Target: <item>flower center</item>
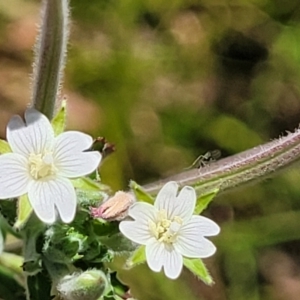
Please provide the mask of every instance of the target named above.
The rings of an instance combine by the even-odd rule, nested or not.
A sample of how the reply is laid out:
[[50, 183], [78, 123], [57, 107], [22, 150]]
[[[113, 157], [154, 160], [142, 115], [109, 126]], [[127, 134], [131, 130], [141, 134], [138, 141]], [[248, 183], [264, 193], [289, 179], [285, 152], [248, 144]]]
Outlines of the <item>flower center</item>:
[[39, 154], [31, 153], [29, 157], [29, 171], [32, 177], [37, 180], [48, 176], [53, 175], [56, 173], [56, 169], [53, 162], [53, 157], [51, 152], [47, 152], [44, 154]]
[[176, 216], [171, 219], [167, 219], [167, 214], [165, 210], [161, 210], [158, 214], [158, 217], [156, 221], [157, 222], [149, 221], [149, 228], [151, 232], [158, 241], [163, 242], [170, 244], [174, 243], [176, 240], [179, 230], [180, 229], [183, 222], [183, 220], [178, 216]]

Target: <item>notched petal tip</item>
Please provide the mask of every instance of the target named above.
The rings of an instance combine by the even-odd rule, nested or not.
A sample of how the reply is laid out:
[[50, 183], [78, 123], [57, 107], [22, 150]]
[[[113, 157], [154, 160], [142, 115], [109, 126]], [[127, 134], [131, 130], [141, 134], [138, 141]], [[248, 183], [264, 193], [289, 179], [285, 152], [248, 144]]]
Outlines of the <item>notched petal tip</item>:
[[25, 111], [24, 115], [27, 127], [28, 126], [41, 126], [42, 129], [49, 131], [47, 130], [53, 131], [51, 124], [48, 118], [43, 114], [39, 111], [33, 108], [27, 108]]
[[164, 209], [168, 210], [169, 205], [170, 206], [173, 206], [174, 203], [173, 203], [176, 197], [178, 189], [178, 184], [174, 181], [170, 181], [163, 186], [159, 192], [156, 198], [154, 205], [157, 209]]
[[51, 149], [53, 141], [54, 135], [53, 129], [49, 121], [46, 116], [34, 109], [30, 108], [25, 111], [25, 117], [26, 125], [20, 116], [16, 115], [11, 118], [8, 124], [7, 129], [7, 139], [12, 150], [14, 152], [24, 155], [25, 157], [33, 153], [40, 153], [47, 149], [47, 150]]
[[142, 221], [143, 220], [148, 222], [150, 220], [154, 220], [156, 216], [157, 212], [156, 208], [152, 205], [148, 203], [144, 202], [135, 202], [130, 206], [128, 211], [128, 215], [133, 218], [133, 219]]
[[63, 223], [69, 224], [70, 223], [74, 220], [76, 213], [76, 206], [74, 210], [70, 209], [70, 211], [67, 215], [65, 214], [60, 213], [60, 217]]
[[25, 124], [21, 117], [18, 115], [13, 115], [10, 119], [8, 123], [7, 128], [8, 131], [13, 130], [18, 130], [26, 126], [25, 125]]
[[38, 214], [36, 210], [34, 211], [38, 218], [44, 223], [48, 225], [51, 225], [55, 223], [56, 219], [55, 215], [51, 217], [47, 216], [46, 217], [40, 214]]
[[176, 279], [179, 277], [182, 271], [183, 265], [183, 258], [181, 254], [179, 253], [174, 249], [174, 250], [170, 252], [166, 252], [165, 255], [164, 271], [166, 276], [171, 279], [175, 280]]
[[177, 182], [173, 181], [171, 181], [167, 182], [162, 188], [161, 191], [164, 192], [173, 193], [177, 194], [178, 189], [179, 185], [178, 186]]
[[197, 198], [196, 192], [194, 188], [190, 186], [184, 186], [179, 193], [178, 198], [186, 198], [193, 199], [195, 202]]

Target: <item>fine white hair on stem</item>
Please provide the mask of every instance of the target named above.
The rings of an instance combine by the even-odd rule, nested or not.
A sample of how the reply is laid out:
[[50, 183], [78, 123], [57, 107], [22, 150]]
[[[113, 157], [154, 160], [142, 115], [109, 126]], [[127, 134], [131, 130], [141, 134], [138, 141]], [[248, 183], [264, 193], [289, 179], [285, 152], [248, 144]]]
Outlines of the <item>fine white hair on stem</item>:
[[200, 169], [192, 169], [148, 185], [144, 186], [145, 191], [153, 195], [157, 194], [160, 188], [168, 181], [173, 180], [177, 182], [180, 186], [189, 185], [194, 187], [198, 195], [202, 195], [218, 188], [220, 192], [224, 192], [238, 186], [257, 180], [261, 179], [285, 168], [300, 160], [300, 129], [296, 129], [294, 133], [288, 133], [287, 135], [245, 151], [217, 161]]
[[41, 13], [41, 22], [39, 26], [39, 32], [34, 49], [35, 55], [35, 59], [33, 64], [32, 87], [31, 106], [32, 106], [44, 114], [50, 119], [53, 117], [56, 101], [60, 93], [61, 88], [66, 57], [68, 39], [69, 35], [69, 0], [43, 0], [43, 3]]

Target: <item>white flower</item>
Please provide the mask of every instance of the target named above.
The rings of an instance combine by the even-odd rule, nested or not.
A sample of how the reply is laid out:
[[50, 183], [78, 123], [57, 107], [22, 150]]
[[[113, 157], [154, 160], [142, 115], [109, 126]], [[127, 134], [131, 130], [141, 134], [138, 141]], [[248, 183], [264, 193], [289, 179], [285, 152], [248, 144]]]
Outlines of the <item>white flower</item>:
[[202, 216], [193, 215], [196, 203], [196, 194], [194, 189], [186, 185], [177, 196], [178, 186], [176, 182], [169, 182], [159, 191], [154, 205], [142, 202], [137, 202], [130, 207], [128, 215], [135, 221], [122, 221], [119, 227], [121, 232], [128, 238], [134, 242], [146, 246], [146, 259], [151, 271], [160, 272], [163, 266], [166, 276], [172, 279], [176, 279], [180, 274], [183, 266], [183, 257], [196, 258], [205, 258], [215, 254], [216, 248], [212, 243], [204, 237], [209, 236], [217, 235], [220, 230], [219, 226], [214, 222], [209, 219]]
[[48, 119], [42, 114], [36, 110], [31, 108], [26, 110], [25, 115], [26, 125], [20, 116], [16, 115], [11, 118], [7, 127], [7, 140], [13, 152], [5, 154], [0, 156], [0, 199], [6, 199], [20, 196], [28, 193], [29, 200], [36, 214], [43, 222], [51, 224], [56, 220], [56, 210], [57, 210], [63, 222], [68, 223], [72, 221], [75, 215], [76, 209], [76, 194], [71, 182], [68, 178], [74, 178], [83, 176], [92, 172], [96, 169], [102, 157], [99, 152], [91, 151], [83, 152], [92, 145], [92, 139], [89, 135], [76, 131], [72, 131], [64, 132], [55, 137], [53, 129]]

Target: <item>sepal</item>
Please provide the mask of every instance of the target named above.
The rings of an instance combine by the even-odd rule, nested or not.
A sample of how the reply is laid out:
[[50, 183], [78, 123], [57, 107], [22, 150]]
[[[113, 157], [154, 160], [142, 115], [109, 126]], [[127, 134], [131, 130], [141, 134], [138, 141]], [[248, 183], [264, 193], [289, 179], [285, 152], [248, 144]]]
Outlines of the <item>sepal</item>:
[[56, 136], [62, 133], [64, 130], [66, 126], [66, 100], [63, 100], [61, 104], [61, 107], [57, 114], [54, 117], [51, 122], [51, 124], [53, 128], [55, 136]]
[[201, 259], [200, 258], [192, 259], [184, 258], [183, 261], [184, 266], [188, 269], [196, 276], [207, 285], [211, 285], [215, 283], [214, 282], [205, 265]]
[[0, 154], [3, 154], [12, 152], [12, 151], [8, 143], [9, 142], [4, 141], [6, 140], [1, 140], [0, 138]]
[[202, 213], [207, 207], [208, 205], [214, 198], [217, 194], [219, 190], [220, 189], [216, 188], [208, 193], [202, 195], [197, 198], [196, 206], [195, 207], [194, 214], [198, 215]]
[[16, 221], [14, 225], [14, 228], [18, 230], [24, 227], [24, 226], [27, 222], [33, 210], [28, 198], [28, 195], [26, 194], [19, 197], [17, 205], [17, 217]]
[[135, 182], [136, 181], [131, 180], [129, 186], [133, 192], [138, 202], [139, 201], [144, 202], [152, 204], [154, 203], [154, 201], [153, 197], [149, 194], [139, 185]]
[[128, 269], [130, 269], [142, 263], [146, 262], [146, 259], [145, 246], [143, 245], [141, 246], [135, 250], [129, 259], [127, 259], [125, 266]]

